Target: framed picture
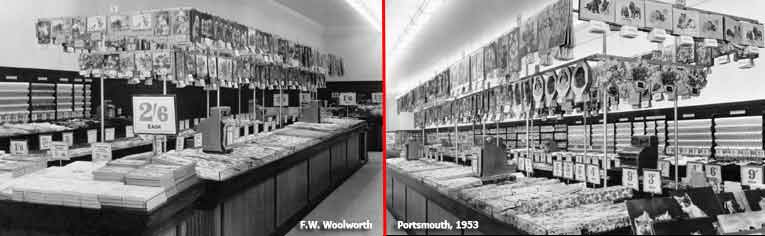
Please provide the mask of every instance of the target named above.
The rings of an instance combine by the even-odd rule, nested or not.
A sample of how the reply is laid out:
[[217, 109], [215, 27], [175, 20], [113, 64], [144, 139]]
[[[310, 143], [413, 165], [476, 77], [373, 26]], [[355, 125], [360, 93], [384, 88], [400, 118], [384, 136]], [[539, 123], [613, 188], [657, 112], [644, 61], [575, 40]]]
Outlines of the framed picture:
[[700, 36], [700, 30], [699, 23], [700, 21], [699, 12], [694, 10], [685, 10], [673, 8], [673, 27], [672, 29], [674, 34], [687, 36], [698, 37]]
[[728, 41], [732, 43], [736, 43], [739, 44], [743, 42], [743, 31], [741, 22], [728, 16], [724, 17], [724, 40]]
[[632, 26], [640, 28], [645, 26], [645, 0], [614, 0], [616, 9], [615, 19], [615, 23], [621, 25]]
[[700, 32], [699, 36], [705, 38], [724, 40], [723, 31], [723, 19], [722, 15], [701, 13], [700, 16]]
[[741, 24], [743, 40], [743, 44], [751, 46], [763, 47], [765, 43], [763, 40], [763, 24], [756, 24], [748, 22], [742, 21]]
[[614, 1], [615, 0], [579, 0], [579, 20], [592, 20], [608, 22], [615, 23], [615, 11], [616, 7]]
[[672, 30], [673, 14], [672, 8], [671, 4], [651, 1], [645, 1], [645, 27], [652, 28], [657, 28], [661, 29]]

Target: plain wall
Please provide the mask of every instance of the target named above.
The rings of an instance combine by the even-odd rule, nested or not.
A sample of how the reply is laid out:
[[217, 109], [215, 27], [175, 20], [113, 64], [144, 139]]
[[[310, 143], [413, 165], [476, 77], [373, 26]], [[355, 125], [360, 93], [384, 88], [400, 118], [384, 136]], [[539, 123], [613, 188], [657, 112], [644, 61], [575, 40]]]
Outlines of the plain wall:
[[0, 26], [3, 30], [3, 37], [0, 37], [0, 65], [5, 66], [69, 70], [78, 70], [76, 54], [63, 53], [61, 47], [49, 48], [41, 48], [37, 46], [34, 26], [37, 18], [42, 18], [64, 16], [76, 16], [107, 15], [112, 5], [117, 5], [120, 12], [129, 12], [154, 9], [186, 7], [192, 7], [252, 27], [319, 49], [324, 53], [324, 27], [304, 16], [271, 0], [123, 0], [117, 1], [111, 0], [0, 0]]
[[324, 39], [326, 50], [343, 58], [345, 73], [343, 77], [327, 77], [328, 81], [382, 81], [382, 38], [380, 32], [363, 29], [327, 29]]

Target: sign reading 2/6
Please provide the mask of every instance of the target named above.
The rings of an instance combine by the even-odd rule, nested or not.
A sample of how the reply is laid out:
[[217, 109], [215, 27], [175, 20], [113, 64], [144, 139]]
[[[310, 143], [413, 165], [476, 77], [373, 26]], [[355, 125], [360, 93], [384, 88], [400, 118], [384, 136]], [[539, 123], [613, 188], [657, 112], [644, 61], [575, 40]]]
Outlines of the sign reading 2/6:
[[133, 123], [134, 133], [139, 134], [176, 134], [177, 130], [175, 98], [174, 96], [134, 96], [132, 105], [133, 109]]

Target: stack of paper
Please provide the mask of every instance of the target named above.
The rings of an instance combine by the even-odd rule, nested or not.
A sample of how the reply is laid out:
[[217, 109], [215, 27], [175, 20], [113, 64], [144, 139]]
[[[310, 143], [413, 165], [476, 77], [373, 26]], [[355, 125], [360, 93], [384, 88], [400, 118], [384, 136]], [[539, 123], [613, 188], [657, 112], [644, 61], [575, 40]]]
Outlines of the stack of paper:
[[114, 166], [108, 165], [95, 170], [93, 173], [94, 180], [105, 181], [110, 181], [125, 182], [125, 176], [129, 173], [137, 169], [132, 167]]
[[126, 167], [137, 168], [141, 167], [149, 163], [145, 160], [133, 160], [121, 158], [122, 159], [117, 159], [109, 162], [107, 165], [110, 166]]

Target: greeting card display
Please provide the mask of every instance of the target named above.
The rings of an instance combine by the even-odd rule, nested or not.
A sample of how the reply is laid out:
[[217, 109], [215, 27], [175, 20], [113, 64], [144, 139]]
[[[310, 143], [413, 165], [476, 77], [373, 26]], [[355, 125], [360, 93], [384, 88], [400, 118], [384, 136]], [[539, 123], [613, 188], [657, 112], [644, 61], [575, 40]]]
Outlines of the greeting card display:
[[645, 26], [645, 5], [643, 0], [614, 0], [616, 14], [615, 15], [615, 23], [621, 25], [631, 26], [640, 28]]
[[615, 22], [616, 5], [614, 0], [579, 0], [579, 19], [584, 20], [593, 20], [607, 22]]
[[521, 70], [521, 57], [519, 51], [519, 42], [520, 44], [519, 35], [519, 28], [516, 27], [508, 33], [507, 38], [507, 70], [511, 72], [517, 72]]
[[584, 97], [585, 99], [584, 93], [588, 90], [592, 83], [590, 73], [590, 67], [586, 62], [582, 61], [577, 63], [573, 69], [571, 75], [572, 80], [571, 85], [572, 85], [571, 90], [574, 94], [576, 103], [580, 103], [584, 102]]
[[525, 21], [521, 23], [520, 34], [520, 43], [519, 47], [520, 47], [519, 57], [523, 57], [534, 52], [538, 50], [537, 37], [538, 32], [537, 29], [536, 17], [530, 17]]
[[673, 27], [672, 29], [674, 34], [679, 35], [687, 36], [696, 37], [700, 36], [700, 19], [699, 12], [694, 10], [685, 10], [673, 8]]
[[673, 29], [673, 15], [672, 6], [667, 3], [651, 1], [645, 1], [645, 27], [662, 29], [671, 30]]
[[553, 110], [554, 107], [558, 107], [555, 99], [557, 95], [557, 93], [556, 84], [558, 75], [556, 75], [555, 71], [551, 71], [544, 74], [545, 84], [545, 99], [546, 107], [550, 108], [550, 112], [552, 116]]

